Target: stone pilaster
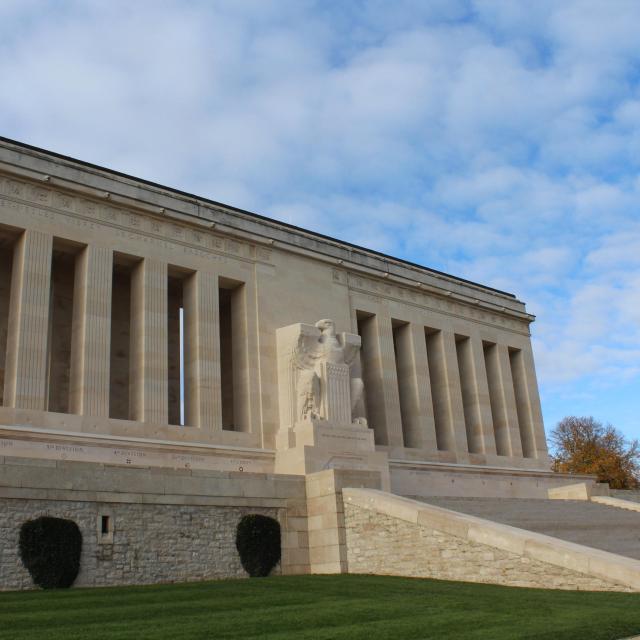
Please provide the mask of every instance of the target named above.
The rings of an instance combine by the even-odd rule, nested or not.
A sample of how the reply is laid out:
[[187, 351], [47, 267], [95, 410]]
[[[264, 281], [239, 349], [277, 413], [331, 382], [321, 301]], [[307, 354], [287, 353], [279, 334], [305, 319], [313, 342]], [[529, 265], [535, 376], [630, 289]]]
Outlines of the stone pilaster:
[[197, 272], [186, 279], [184, 287], [185, 370], [185, 424], [212, 432], [220, 432], [222, 428], [220, 373], [219, 299], [218, 282], [217, 276], [204, 272]]
[[111, 249], [89, 245], [76, 257], [74, 291], [73, 330], [72, 342], [70, 388], [70, 412], [82, 415], [109, 416], [110, 355], [110, 339], [113, 261]]
[[131, 390], [130, 397], [133, 420], [165, 425], [168, 421], [168, 347], [167, 324], [167, 267], [166, 263], [146, 258], [135, 267], [132, 277], [132, 309]]
[[52, 235], [40, 231], [26, 230], [16, 244], [13, 261], [7, 344], [4, 402], [7, 407], [45, 410], [47, 405], [48, 383], [48, 345], [52, 249]]

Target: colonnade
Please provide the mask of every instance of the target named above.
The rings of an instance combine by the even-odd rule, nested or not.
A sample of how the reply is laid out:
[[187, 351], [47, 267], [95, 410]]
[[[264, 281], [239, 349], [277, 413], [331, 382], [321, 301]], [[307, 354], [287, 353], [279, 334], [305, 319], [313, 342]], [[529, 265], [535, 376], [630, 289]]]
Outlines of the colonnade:
[[[187, 269], [155, 258], [126, 255], [103, 246], [67, 241], [40, 230], [28, 229], [0, 243], [0, 372], [0, 403], [5, 407], [121, 419], [154, 424], [249, 432], [260, 428], [251, 424], [251, 379], [259, 375], [250, 352], [246, 284], [214, 272]], [[419, 315], [408, 320], [384, 314], [356, 311], [362, 346], [360, 362], [366, 414], [378, 445], [418, 450], [533, 458], [547, 456], [532, 355], [528, 338], [514, 344], [452, 327], [452, 323], [429, 327]]]
[[421, 322], [397, 320], [385, 314], [357, 312], [358, 331], [362, 338], [361, 365], [365, 388], [366, 415], [375, 432], [376, 443], [393, 448], [402, 447], [421, 450], [531, 458], [546, 457], [547, 451], [532, 354], [528, 341], [515, 346], [483, 338], [477, 331], [470, 330], [467, 335], [452, 329], [430, 327]]
[[1, 404], [5, 407], [118, 418], [162, 425], [173, 424], [211, 429], [250, 430], [243, 384], [246, 342], [244, 334], [244, 284], [209, 272], [187, 270], [156, 259], [123, 255], [103, 246], [71, 244], [42, 231], [28, 229], [19, 234], [10, 244], [5, 241], [0, 262], [0, 330], [7, 336], [0, 347], [0, 364], [4, 362]]

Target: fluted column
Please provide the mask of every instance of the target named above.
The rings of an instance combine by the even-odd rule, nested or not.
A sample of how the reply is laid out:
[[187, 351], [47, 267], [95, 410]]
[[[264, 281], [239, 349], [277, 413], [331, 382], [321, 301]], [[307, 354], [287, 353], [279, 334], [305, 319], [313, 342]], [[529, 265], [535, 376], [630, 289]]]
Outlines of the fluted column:
[[377, 315], [375, 324], [377, 337], [379, 363], [383, 394], [383, 416], [382, 421], [387, 446], [403, 446], [402, 422], [395, 357], [392, 326], [390, 317]]
[[211, 432], [219, 432], [222, 428], [219, 317], [219, 293], [217, 276], [203, 272], [197, 272], [189, 277], [184, 283], [184, 321], [185, 341], [184, 345], [185, 375], [185, 424]]
[[533, 450], [528, 453], [537, 458], [546, 458], [548, 453], [538, 387], [533, 355], [530, 347], [521, 350], [522, 364], [522, 370], [526, 392], [527, 405], [525, 409], [530, 421], [531, 437], [533, 445]]
[[6, 406], [17, 408], [45, 410], [47, 405], [48, 383], [48, 348], [52, 247], [52, 235], [40, 231], [26, 230], [19, 239], [14, 250], [7, 343], [4, 401]]
[[132, 419], [166, 425], [168, 421], [168, 370], [167, 301], [167, 267], [166, 263], [146, 258], [135, 267], [132, 276], [132, 306], [131, 391], [130, 396]]
[[464, 388], [465, 408], [467, 419], [471, 418], [471, 423], [468, 427], [469, 451], [488, 454], [496, 454], [496, 449], [490, 400], [482, 343], [480, 339], [472, 336], [465, 341], [466, 352], [463, 357], [467, 357], [467, 366], [465, 367], [466, 379], [461, 381]]
[[452, 331], [445, 330], [441, 331], [442, 342], [443, 364], [446, 386], [444, 390], [447, 406], [449, 434], [448, 438], [450, 450], [464, 453], [468, 451], [462, 394], [461, 390], [456, 347], [455, 336]]
[[402, 412], [402, 420], [405, 446], [435, 451], [437, 447], [436, 434], [428, 366], [424, 326], [412, 323], [403, 327], [397, 332], [396, 341], [396, 346], [398, 361], [398, 383]]
[[522, 448], [517, 407], [508, 346], [503, 344], [497, 344], [500, 373], [503, 387], [505, 416], [508, 427], [510, 454], [513, 457], [522, 457]]
[[519, 430], [517, 411], [509, 358], [508, 346], [500, 344], [493, 344], [485, 347], [485, 359], [489, 384], [493, 419], [497, 453], [500, 455], [522, 457], [522, 452]]
[[362, 337], [365, 348], [362, 354], [362, 363], [364, 376], [368, 423], [374, 430], [377, 444], [392, 446], [403, 446], [400, 406], [394, 352], [391, 318], [377, 315], [367, 318], [362, 325]]
[[76, 257], [74, 291], [73, 330], [71, 354], [70, 397], [70, 412], [82, 415], [109, 416], [110, 354], [110, 340], [113, 262], [111, 249], [89, 245]]

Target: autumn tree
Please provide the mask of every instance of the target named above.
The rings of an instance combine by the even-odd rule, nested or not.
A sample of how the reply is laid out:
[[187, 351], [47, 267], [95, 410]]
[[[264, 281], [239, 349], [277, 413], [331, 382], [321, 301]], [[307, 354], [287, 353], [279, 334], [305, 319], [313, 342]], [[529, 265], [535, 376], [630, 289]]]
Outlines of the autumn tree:
[[553, 467], [555, 471], [566, 473], [580, 473], [597, 475], [600, 482], [608, 482], [612, 489], [627, 489], [640, 487], [640, 447], [637, 440], [627, 441], [621, 433], [610, 424], [604, 425], [591, 417], [577, 417], [571, 416], [563, 418], [551, 433]]

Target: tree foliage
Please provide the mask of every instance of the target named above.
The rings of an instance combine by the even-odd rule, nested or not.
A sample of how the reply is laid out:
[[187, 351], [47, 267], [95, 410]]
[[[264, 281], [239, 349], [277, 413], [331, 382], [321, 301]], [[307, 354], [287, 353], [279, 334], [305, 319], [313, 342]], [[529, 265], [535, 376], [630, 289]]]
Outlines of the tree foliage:
[[637, 440], [627, 441], [621, 433], [610, 424], [604, 425], [591, 417], [579, 417], [569, 416], [560, 421], [550, 435], [554, 453], [552, 457], [554, 471], [566, 473], [580, 473], [597, 475], [600, 482], [608, 482], [612, 489], [627, 489], [640, 487], [640, 447]]

